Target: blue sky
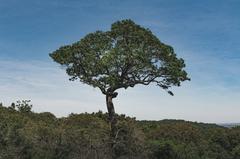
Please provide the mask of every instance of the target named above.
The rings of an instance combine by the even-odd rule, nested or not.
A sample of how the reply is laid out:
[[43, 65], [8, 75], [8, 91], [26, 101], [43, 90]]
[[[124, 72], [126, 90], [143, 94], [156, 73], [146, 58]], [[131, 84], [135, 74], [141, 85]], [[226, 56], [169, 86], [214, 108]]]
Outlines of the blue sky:
[[181, 87], [171, 89], [176, 93], [173, 98], [160, 89], [153, 86], [145, 87], [141, 86], [127, 90], [120, 90], [118, 98], [114, 100], [117, 112], [137, 117], [137, 119], [151, 119], [155, 120], [166, 119], [181, 119], [204, 122], [240, 122], [240, 68], [240, 0], [205, 0], [201, 1], [185, 0], [170, 0], [166, 1], [160, 0], [123, 0], [119, 1], [101, 0], [92, 1], [70, 0], [20, 0], [0, 0], [0, 100], [6, 105], [19, 99], [31, 99], [34, 106], [34, 112], [50, 111], [58, 116], [65, 116], [70, 113], [91, 112], [101, 110], [106, 111], [104, 97], [98, 90], [76, 82], [69, 82], [67, 76], [63, 70], [49, 58], [48, 54], [63, 45], [72, 43], [80, 39], [88, 33], [98, 30], [108, 30], [114, 21], [124, 19], [131, 19], [143, 26], [150, 29], [158, 36], [160, 40], [174, 47], [177, 56], [185, 59], [191, 82], [185, 82]]

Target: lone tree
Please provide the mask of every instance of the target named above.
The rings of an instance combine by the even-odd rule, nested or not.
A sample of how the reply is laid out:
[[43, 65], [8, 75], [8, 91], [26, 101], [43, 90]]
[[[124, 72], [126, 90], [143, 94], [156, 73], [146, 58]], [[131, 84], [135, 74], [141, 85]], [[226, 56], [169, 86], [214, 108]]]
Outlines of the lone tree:
[[106, 103], [110, 120], [112, 133], [114, 134], [116, 122], [114, 106], [112, 101], [118, 94], [116, 90], [123, 88], [133, 87], [138, 84], [147, 85], [154, 83], [172, 95], [174, 94], [168, 89], [172, 86], [180, 86], [181, 81], [189, 80], [186, 72], [182, 69], [185, 67], [184, 60], [180, 58], [177, 58], [172, 47], [161, 42], [151, 31], [136, 24], [131, 20], [121, 20], [123, 21], [118, 21], [112, 24], [110, 31], [97, 31], [87, 35], [79, 41], [70, 45], [62, 46], [57, 50], [50, 54], [53, 60], [66, 68], [66, 72], [70, 77], [70, 81], [79, 80], [86, 84], [99, 88], [106, 97]]

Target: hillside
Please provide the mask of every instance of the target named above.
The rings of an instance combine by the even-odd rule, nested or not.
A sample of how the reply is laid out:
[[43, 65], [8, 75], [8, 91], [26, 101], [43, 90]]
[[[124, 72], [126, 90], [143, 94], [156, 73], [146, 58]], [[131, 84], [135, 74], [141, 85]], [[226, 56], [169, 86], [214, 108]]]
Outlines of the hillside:
[[220, 125], [228, 128], [232, 128], [235, 127], [240, 126], [240, 123], [226, 123], [222, 124], [218, 124]]
[[[25, 109], [17, 109], [13, 106], [8, 108], [1, 106], [0, 109], [0, 159], [108, 159], [111, 152], [110, 148], [109, 127], [107, 114], [100, 112], [90, 114], [86, 113], [80, 114], [71, 114], [65, 118], [57, 118], [52, 114], [48, 112], [44, 113], [34, 113]], [[193, 122], [174, 120], [150, 121], [138, 121], [133, 118], [127, 117], [124, 115], [118, 115], [118, 133], [116, 139], [116, 144], [115, 148], [119, 159], [142, 159], [209, 159], [240, 159], [240, 127], [228, 128], [212, 124], [197, 123]]]

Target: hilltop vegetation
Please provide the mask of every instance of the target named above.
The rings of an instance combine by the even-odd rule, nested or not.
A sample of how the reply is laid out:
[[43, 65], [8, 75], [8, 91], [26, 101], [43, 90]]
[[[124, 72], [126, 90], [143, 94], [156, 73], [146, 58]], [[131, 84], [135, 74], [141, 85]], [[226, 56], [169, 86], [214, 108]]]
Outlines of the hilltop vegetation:
[[[57, 118], [52, 114], [48, 112], [42, 113], [35, 113], [30, 110], [31, 105], [24, 104], [13, 105], [8, 107], [0, 106], [0, 159], [109, 159], [111, 153], [110, 126], [108, 123], [108, 115], [104, 113], [100, 112], [90, 114], [86, 113], [80, 114], [71, 114], [67, 117], [63, 118]], [[240, 159], [240, 127], [231, 128], [227, 128], [212, 124], [197, 123], [174, 120], [152, 121], [138, 121], [133, 118], [127, 117], [124, 115], [118, 115], [117, 134], [115, 148], [119, 159], [173, 159]]]

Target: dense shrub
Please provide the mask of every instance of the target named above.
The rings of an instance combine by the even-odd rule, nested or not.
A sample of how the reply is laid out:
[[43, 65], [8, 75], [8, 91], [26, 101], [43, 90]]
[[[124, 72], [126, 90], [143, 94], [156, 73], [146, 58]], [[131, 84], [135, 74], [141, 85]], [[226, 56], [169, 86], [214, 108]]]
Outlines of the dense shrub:
[[110, 138], [110, 127], [107, 114], [100, 112], [90, 114], [86, 113], [80, 114], [71, 114], [67, 117], [61, 118], [57, 118], [52, 114], [47, 112], [43, 113], [36, 113], [32, 112], [28, 103], [22, 103], [22, 108], [12, 106], [8, 108], [4, 107], [0, 107], [0, 159], [106, 159], [110, 158], [113, 151], [110, 146], [114, 142], [114, 150], [117, 159], [200, 159], [240, 159], [240, 127], [232, 128], [226, 128], [216, 125], [181, 121], [177, 120], [149, 121], [137, 121], [133, 118], [127, 117], [124, 115], [118, 115], [117, 134], [113, 142]]

